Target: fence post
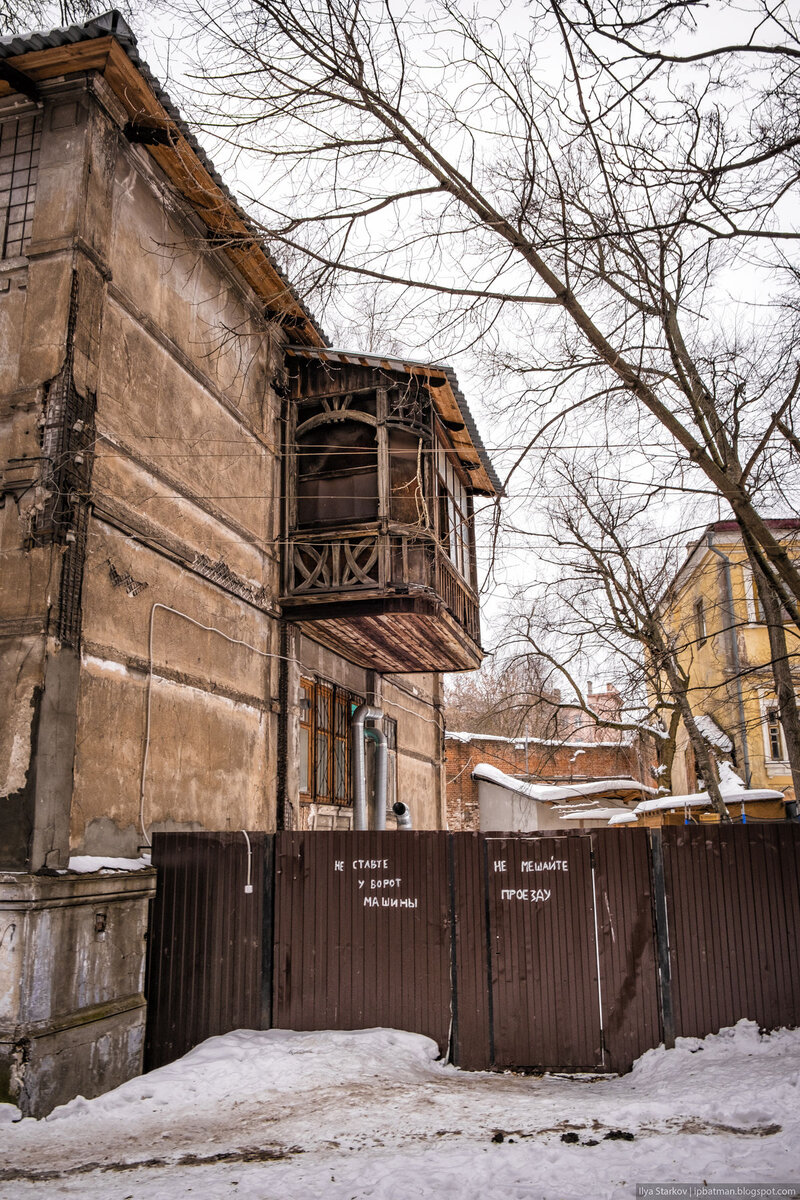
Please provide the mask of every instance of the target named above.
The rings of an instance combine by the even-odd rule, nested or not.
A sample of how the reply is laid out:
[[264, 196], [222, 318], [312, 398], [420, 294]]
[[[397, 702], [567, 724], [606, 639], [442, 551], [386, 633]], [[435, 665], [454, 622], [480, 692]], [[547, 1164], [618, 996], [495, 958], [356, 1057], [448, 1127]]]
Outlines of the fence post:
[[490, 884], [488, 845], [488, 838], [482, 835], [484, 900], [487, 982], [487, 1007], [488, 1029], [489, 1065], [493, 1069], [495, 1060], [494, 1029], [493, 954], [491, 923]]
[[455, 869], [453, 835], [445, 832], [447, 848], [447, 862], [449, 893], [450, 935], [450, 977], [451, 1023], [447, 1058], [447, 1062], [457, 1065], [459, 1041], [458, 1016], [458, 993], [457, 930]]
[[267, 834], [262, 852], [264, 856], [264, 887], [262, 901], [263, 906], [261, 964], [261, 1029], [271, 1029], [273, 1024], [273, 980], [275, 889], [276, 885], [275, 868], [275, 834]]
[[663, 1038], [665, 1048], [673, 1048], [675, 1044], [675, 1031], [673, 1003], [667, 907], [662, 831], [660, 828], [650, 828], [649, 833], [653, 874], [653, 898], [655, 913], [657, 952], [659, 980], [659, 993]]

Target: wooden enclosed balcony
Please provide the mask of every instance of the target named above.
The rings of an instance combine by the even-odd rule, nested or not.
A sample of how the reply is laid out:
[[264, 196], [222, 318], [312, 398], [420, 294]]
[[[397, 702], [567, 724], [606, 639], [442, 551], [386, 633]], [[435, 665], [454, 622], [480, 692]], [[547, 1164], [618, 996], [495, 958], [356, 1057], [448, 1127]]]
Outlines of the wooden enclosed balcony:
[[496, 481], [482, 451], [470, 435], [450, 377], [443, 370], [389, 361], [297, 348], [286, 422], [283, 613], [311, 636], [356, 663], [381, 672], [421, 672], [475, 669], [481, 662], [479, 608], [475, 585], [473, 494], [494, 494]]
[[284, 615], [301, 625], [310, 635], [358, 664], [383, 672], [451, 671], [477, 668], [481, 661], [478, 599], [472, 589], [462, 581], [434, 542], [415, 537], [363, 531], [350, 535], [339, 533], [325, 539], [297, 537], [291, 542], [291, 582], [283, 603]]

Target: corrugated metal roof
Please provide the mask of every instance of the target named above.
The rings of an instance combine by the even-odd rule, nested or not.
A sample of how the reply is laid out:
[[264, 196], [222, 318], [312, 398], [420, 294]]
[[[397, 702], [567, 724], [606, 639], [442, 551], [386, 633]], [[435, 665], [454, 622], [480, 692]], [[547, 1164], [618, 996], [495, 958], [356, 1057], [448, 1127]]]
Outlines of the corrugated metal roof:
[[119, 11], [111, 10], [81, 25], [56, 28], [49, 31], [34, 31], [0, 38], [0, 61], [35, 51], [39, 51], [110, 36], [117, 40], [189, 145], [200, 162], [243, 221], [256, 236], [265, 255], [293, 298], [302, 308], [318, 333], [327, 344], [328, 339], [264, 243], [263, 236], [233, 194], [227, 187], [180, 112], [138, 51], [136, 36]]
[[478, 453], [482, 465], [498, 496], [505, 496], [503, 486], [493, 467], [453, 368], [447, 364], [437, 363], [421, 360], [332, 348], [321, 349], [304, 346], [286, 346], [286, 354], [308, 358], [322, 358], [326, 361], [333, 361], [389, 370], [408, 372], [409, 368], [444, 375], [449, 383], [473, 445]]

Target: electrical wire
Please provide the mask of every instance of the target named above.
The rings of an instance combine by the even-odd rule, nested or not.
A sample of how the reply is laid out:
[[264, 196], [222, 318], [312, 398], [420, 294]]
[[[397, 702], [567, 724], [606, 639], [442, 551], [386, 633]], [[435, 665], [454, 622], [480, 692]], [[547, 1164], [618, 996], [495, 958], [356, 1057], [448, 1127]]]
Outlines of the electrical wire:
[[259, 648], [241, 639], [231, 637], [215, 626], [207, 625], [197, 620], [184, 612], [156, 601], [151, 607], [149, 623], [148, 654], [148, 667], [146, 701], [146, 715], [145, 734], [140, 781], [140, 796], [139, 815], [140, 827], [146, 846], [152, 846], [145, 824], [145, 806], [146, 776], [149, 756], [152, 716], [153, 643], [154, 637], [154, 620], [156, 611], [160, 609], [178, 616], [205, 631], [216, 633], [231, 644], [243, 646], [264, 658], [293, 662], [299, 661], [296, 657], [265, 652]]

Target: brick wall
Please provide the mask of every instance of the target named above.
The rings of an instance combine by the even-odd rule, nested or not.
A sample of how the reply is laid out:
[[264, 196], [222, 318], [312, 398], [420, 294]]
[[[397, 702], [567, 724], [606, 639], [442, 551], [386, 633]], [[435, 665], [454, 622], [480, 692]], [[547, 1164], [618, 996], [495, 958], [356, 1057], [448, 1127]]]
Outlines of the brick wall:
[[[528, 739], [527, 771], [533, 781], [545, 783], [580, 783], [602, 778], [632, 778], [654, 786], [648, 767], [655, 761], [649, 748], [637, 741], [626, 745], [622, 741], [555, 743]], [[472, 779], [472, 771], [479, 762], [489, 764], [511, 775], [525, 776], [526, 770], [525, 739], [490, 738], [482, 735], [452, 733], [446, 736], [447, 825], [450, 830], [480, 830], [480, 818], [477, 781]]]

